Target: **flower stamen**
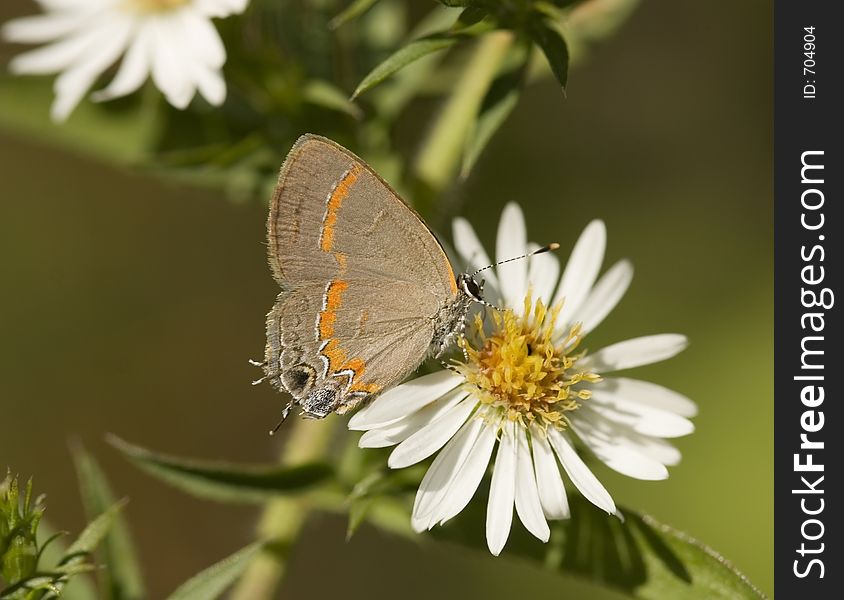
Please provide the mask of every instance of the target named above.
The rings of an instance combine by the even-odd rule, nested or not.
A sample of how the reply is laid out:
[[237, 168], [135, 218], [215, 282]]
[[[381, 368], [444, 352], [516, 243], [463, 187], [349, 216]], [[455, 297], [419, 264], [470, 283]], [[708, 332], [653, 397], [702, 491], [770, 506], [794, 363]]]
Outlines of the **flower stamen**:
[[192, 0], [125, 0], [125, 5], [128, 9], [143, 13], [152, 13], [163, 12], [173, 10], [189, 3]]
[[466, 383], [482, 403], [498, 410], [509, 420], [518, 421], [526, 427], [534, 421], [544, 429], [550, 426], [563, 430], [568, 424], [567, 413], [575, 410], [591, 396], [591, 391], [579, 386], [600, 381], [600, 376], [588, 369], [579, 369], [576, 364], [586, 353], [576, 351], [583, 337], [581, 323], [574, 324], [563, 339], [555, 343], [555, 326], [562, 307], [561, 303], [549, 309], [540, 299], [534, 303], [530, 291], [524, 301], [524, 314], [520, 317], [510, 310], [492, 313], [493, 330], [489, 335], [485, 332], [483, 319], [476, 314], [471, 330], [478, 342], [477, 348], [467, 341], [463, 342], [469, 361], [457, 363], [457, 369], [466, 379]]

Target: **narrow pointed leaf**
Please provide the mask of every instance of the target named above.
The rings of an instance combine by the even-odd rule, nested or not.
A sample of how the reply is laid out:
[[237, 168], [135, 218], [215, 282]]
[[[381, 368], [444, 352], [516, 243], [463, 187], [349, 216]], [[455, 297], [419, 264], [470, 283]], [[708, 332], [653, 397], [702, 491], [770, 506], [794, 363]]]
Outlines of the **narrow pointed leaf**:
[[[558, 573], [577, 576], [641, 600], [663, 600], [668, 597], [689, 600], [709, 600], [713, 598], [729, 598], [735, 600], [757, 600], [766, 596], [720, 554], [689, 536], [657, 521], [651, 517], [621, 508], [624, 520], [606, 514], [578, 495], [572, 494], [570, 501], [572, 514], [570, 519], [550, 522], [551, 538], [547, 544], [541, 543], [520, 527], [514, 527], [502, 555], [524, 560]], [[485, 502], [473, 502], [457, 517], [444, 526], [434, 528], [426, 538], [458, 543], [488, 555], [484, 536]], [[395, 527], [395, 521], [380, 518], [378, 511], [370, 510], [366, 518], [372, 523], [404, 536], [406, 529]], [[480, 497], [486, 497], [487, 491], [479, 492]], [[414, 536], [417, 541], [426, 537]]]
[[[52, 567], [58, 564], [67, 551], [65, 532], [57, 532], [49, 523], [42, 519], [38, 529], [38, 542], [41, 553], [39, 560], [39, 570], [44, 571], [50, 571]], [[97, 600], [98, 597], [93, 579], [87, 576], [78, 576], [71, 579], [64, 587], [62, 591], [62, 600]]]
[[304, 99], [311, 104], [327, 109], [344, 113], [349, 115], [356, 119], [362, 118], [362, 111], [358, 106], [349, 100], [347, 94], [343, 92], [332, 84], [323, 80], [313, 80], [308, 82], [302, 91]]
[[336, 29], [348, 22], [360, 16], [370, 9], [379, 0], [354, 0], [342, 11], [329, 22], [329, 27], [332, 29]]
[[348, 521], [346, 535], [346, 541], [349, 541], [357, 531], [360, 526], [364, 523], [366, 519], [373, 500], [366, 498], [359, 498], [351, 501], [348, 510]]
[[530, 56], [530, 52], [523, 52], [522, 56], [515, 65], [503, 71], [493, 82], [484, 99], [467, 140], [461, 171], [461, 177], [467, 177], [485, 148], [495, 133], [503, 124], [517, 105], [524, 82]]
[[474, 6], [468, 6], [463, 10], [458, 18], [458, 24], [467, 27], [478, 23], [485, 18], [489, 14], [488, 11], [482, 8]]
[[538, 18], [529, 29], [531, 37], [544, 53], [554, 75], [564, 90], [567, 84], [569, 61], [569, 53], [567, 44], [562, 34], [551, 24]]
[[452, 47], [460, 40], [460, 36], [444, 32], [424, 37], [410, 42], [398, 50], [373, 69], [359, 84], [352, 97], [353, 100], [366, 91], [377, 85], [402, 68], [427, 55]]
[[245, 503], [259, 503], [277, 495], [301, 492], [327, 480], [333, 475], [333, 469], [325, 463], [310, 463], [289, 467], [274, 465], [248, 465], [198, 460], [158, 453], [130, 444], [111, 434], [108, 438], [109, 443], [122, 453], [128, 460], [149, 474], [187, 493], [198, 497], [222, 502]]
[[256, 542], [246, 547], [202, 571], [182, 584], [169, 596], [167, 600], [212, 600], [218, 598], [234, 583], [247, 567], [253, 557], [262, 548], [262, 543]]
[[72, 544], [68, 548], [60, 562], [66, 564], [75, 561], [78, 557], [92, 553], [106, 536], [115, 519], [127, 502], [125, 499], [114, 504], [89, 523]]
[[[102, 545], [101, 554], [104, 568], [98, 571], [101, 587], [112, 600], [139, 600], [146, 596], [137, 555], [126, 520], [122, 514], [118, 514]], [[72, 451], [84, 507], [89, 519], [101, 513], [115, 503], [115, 497], [103, 472], [93, 456], [89, 454], [81, 444], [72, 446]]]

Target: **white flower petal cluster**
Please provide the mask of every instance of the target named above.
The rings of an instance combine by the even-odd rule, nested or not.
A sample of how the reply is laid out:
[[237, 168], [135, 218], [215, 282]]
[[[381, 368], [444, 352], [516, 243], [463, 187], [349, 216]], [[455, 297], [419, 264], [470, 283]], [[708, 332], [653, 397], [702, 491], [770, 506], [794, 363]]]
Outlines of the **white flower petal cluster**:
[[[623, 341], [577, 358], [577, 367], [601, 374], [594, 382], [573, 383], [571, 393], [586, 389], [576, 407], [565, 413], [565, 426], [548, 426], [539, 420], [525, 419], [489, 400], [489, 395], [462, 374], [446, 370], [423, 376], [390, 390], [353, 416], [348, 428], [363, 431], [360, 447], [394, 447], [388, 465], [398, 470], [436, 455], [418, 489], [412, 515], [412, 526], [421, 532], [455, 517], [471, 501], [491, 462], [493, 466], [487, 513], [486, 537], [491, 553], [499, 555], [509, 535], [514, 510], [525, 527], [540, 540], [549, 540], [548, 520], [568, 518], [569, 511], [563, 474], [584, 497], [610, 514], [617, 513], [613, 499], [575, 449], [576, 439], [610, 468], [636, 479], [657, 480], [668, 477], [667, 467], [678, 464], [681, 453], [665, 439], [691, 434], [696, 407], [692, 401], [671, 389], [636, 379], [606, 376], [612, 372], [666, 360], [686, 348], [686, 337], [675, 334], [659, 334]], [[599, 277], [606, 241], [605, 225], [599, 220], [589, 224], [576, 243], [561, 278], [558, 259], [550, 252], [502, 265], [487, 275], [487, 295], [524, 319], [526, 294], [551, 306], [564, 302], [549, 334], [561, 348], [570, 342], [567, 336], [578, 323], [581, 337], [597, 327], [622, 298], [632, 279], [633, 270], [629, 261], [621, 260]], [[508, 204], [501, 218], [495, 254], [499, 261], [538, 248], [528, 243], [523, 216], [517, 204]], [[472, 271], [491, 262], [469, 223], [459, 218], [453, 225], [456, 250]]]
[[187, 106], [198, 91], [212, 105], [221, 105], [226, 96], [226, 86], [221, 71], [227, 53], [211, 19], [242, 12], [249, 0], [37, 0], [45, 12], [39, 15], [15, 19], [2, 26], [2, 37], [9, 42], [46, 45], [18, 55], [9, 64], [10, 71], [17, 74], [58, 74], [54, 84], [55, 99], [50, 113], [55, 121], [65, 120], [104, 72], [123, 57], [115, 76], [107, 86], [94, 94], [94, 99], [100, 101], [127, 95], [139, 89], [149, 76], [171, 105], [181, 109]]

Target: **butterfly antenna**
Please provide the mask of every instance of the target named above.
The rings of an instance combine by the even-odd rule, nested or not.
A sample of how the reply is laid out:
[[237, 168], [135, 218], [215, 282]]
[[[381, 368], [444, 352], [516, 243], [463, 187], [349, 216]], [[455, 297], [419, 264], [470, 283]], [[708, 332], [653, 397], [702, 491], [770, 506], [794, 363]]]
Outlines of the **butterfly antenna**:
[[534, 251], [519, 256], [506, 259], [489, 265], [479, 269], [472, 273], [472, 277], [473, 277], [484, 271], [494, 267], [515, 261], [525, 259], [533, 256], [551, 251], [557, 250], [560, 246], [557, 242], [553, 242]]
[[283, 411], [280, 421], [276, 425], [276, 426], [269, 431], [269, 436], [274, 436], [286, 420], [290, 412], [291, 408], [295, 405], [296, 401], [295, 399], [292, 399], [286, 406]]

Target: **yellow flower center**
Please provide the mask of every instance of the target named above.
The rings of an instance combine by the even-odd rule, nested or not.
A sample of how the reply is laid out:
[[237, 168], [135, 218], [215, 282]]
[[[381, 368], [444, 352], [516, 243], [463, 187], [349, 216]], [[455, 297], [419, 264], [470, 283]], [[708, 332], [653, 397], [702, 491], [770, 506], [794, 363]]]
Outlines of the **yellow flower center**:
[[175, 9], [190, 3], [193, 0], [125, 0], [125, 6], [130, 9], [138, 12], [149, 13], [164, 12]]
[[525, 427], [534, 421], [544, 429], [551, 426], [561, 429], [568, 425], [566, 413], [576, 410], [580, 405], [579, 401], [587, 400], [592, 392], [578, 384], [595, 383], [601, 380], [599, 375], [588, 370], [577, 368], [577, 363], [586, 353], [576, 351], [582, 339], [581, 324], [575, 324], [563, 339], [555, 343], [555, 325], [563, 304], [548, 309], [539, 299], [534, 305], [529, 292], [524, 302], [524, 315], [519, 317], [510, 310], [492, 313], [494, 324], [491, 334], [486, 333], [480, 315], [476, 315], [472, 330], [479, 342], [477, 349], [468, 341], [463, 342], [469, 361], [457, 364], [457, 368], [482, 404], [498, 409], [511, 421], [520, 421]]

